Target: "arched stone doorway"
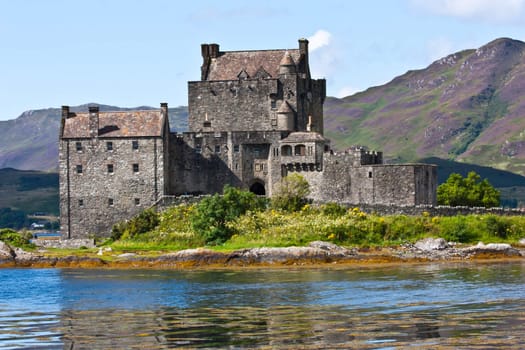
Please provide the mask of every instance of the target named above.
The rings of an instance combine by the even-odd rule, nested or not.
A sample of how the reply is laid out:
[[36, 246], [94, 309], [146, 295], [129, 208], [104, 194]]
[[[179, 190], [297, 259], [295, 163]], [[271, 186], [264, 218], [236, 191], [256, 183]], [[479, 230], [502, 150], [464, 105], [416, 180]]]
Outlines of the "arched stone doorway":
[[266, 195], [265, 187], [263, 183], [259, 182], [255, 182], [250, 186], [249, 191], [257, 195]]

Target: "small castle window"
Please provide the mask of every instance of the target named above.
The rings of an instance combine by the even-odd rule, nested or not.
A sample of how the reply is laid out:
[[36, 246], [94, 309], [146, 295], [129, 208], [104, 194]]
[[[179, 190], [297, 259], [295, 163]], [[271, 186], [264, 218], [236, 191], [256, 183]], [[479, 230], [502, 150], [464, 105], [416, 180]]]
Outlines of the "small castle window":
[[133, 167], [133, 171], [134, 173], [138, 173], [139, 171], [139, 164], [137, 163], [135, 163], [131, 166]]
[[114, 201], [113, 198], [108, 198], [108, 206], [113, 206], [114, 205]]
[[203, 122], [203, 127], [211, 127], [211, 122], [210, 121], [207, 121]]
[[285, 156], [291, 156], [292, 154], [292, 147], [289, 145], [283, 145], [281, 151], [282, 151], [282, 155]]
[[221, 152], [221, 148], [220, 145], [215, 145], [215, 153], [220, 153]]
[[112, 151], [113, 149], [113, 142], [109, 141], [105, 143], [107, 144], [106, 145], [107, 151]]
[[139, 144], [138, 140], [133, 140], [132, 143], [132, 149], [134, 150], [138, 150], [139, 148]]
[[305, 145], [296, 145], [295, 148], [295, 155], [298, 156], [304, 156], [306, 153], [306, 149]]
[[277, 107], [277, 101], [275, 99], [271, 99], [271, 109], [276, 109]]
[[78, 201], [78, 205], [79, 207], [83, 207], [84, 206], [84, 202], [83, 199], [79, 199]]
[[278, 157], [279, 155], [279, 149], [280, 148], [276, 147], [274, 148], [274, 152], [273, 152], [275, 157]]
[[107, 164], [107, 172], [111, 174], [112, 173], [114, 172], [114, 168], [113, 164]]
[[239, 145], [234, 145], [234, 147], [233, 148], [235, 153], [238, 153], [240, 149]]
[[271, 126], [277, 126], [278, 124], [278, 122], [276, 118], [272, 118], [271, 121]]
[[77, 152], [81, 152], [82, 150], [82, 143], [80, 142], [76, 142], [76, 150]]
[[368, 177], [371, 178], [372, 178], [372, 172], [370, 172], [372, 171], [368, 172]]
[[308, 146], [308, 155], [313, 155], [313, 146]]
[[138, 205], [136, 206], [140, 205], [140, 198], [135, 198], [134, 201], [135, 205]]
[[76, 171], [78, 174], [82, 174], [83, 173], [83, 169], [82, 165], [76, 165]]

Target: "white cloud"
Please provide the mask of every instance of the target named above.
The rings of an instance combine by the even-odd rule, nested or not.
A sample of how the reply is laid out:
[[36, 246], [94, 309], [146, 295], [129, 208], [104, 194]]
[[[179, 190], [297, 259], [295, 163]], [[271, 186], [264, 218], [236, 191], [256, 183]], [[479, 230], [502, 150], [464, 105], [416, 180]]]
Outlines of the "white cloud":
[[332, 40], [332, 34], [327, 31], [321, 29], [317, 31], [314, 35], [308, 38], [309, 44], [309, 52], [313, 52], [323, 47], [329, 46], [331, 44]]
[[516, 20], [522, 15], [525, 8], [525, 0], [435, 0], [431, 1], [425, 0], [411, 0], [415, 5], [426, 9], [437, 14], [462, 18], [473, 19], [479, 19], [497, 22], [504, 22]]

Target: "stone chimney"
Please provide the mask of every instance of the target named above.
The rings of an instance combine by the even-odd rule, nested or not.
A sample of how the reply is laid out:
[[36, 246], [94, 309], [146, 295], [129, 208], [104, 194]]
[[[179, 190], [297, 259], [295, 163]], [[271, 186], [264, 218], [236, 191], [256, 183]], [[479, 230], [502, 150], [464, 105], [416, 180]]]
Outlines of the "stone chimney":
[[305, 73], [309, 76], [310, 76], [309, 67], [309, 63], [308, 40], [304, 38], [300, 38], [302, 39], [299, 39], [299, 49], [304, 65], [304, 71], [300, 73]]
[[70, 109], [69, 106], [62, 106], [61, 109], [61, 116], [63, 120], [69, 118], [70, 113]]
[[99, 107], [97, 106], [90, 106], [88, 107], [89, 111], [89, 128], [90, 138], [94, 138], [98, 137], [99, 125]]
[[167, 119], [168, 117], [168, 104], [169, 103], [164, 102], [160, 103], [161, 114], [164, 119]]
[[207, 80], [207, 77], [210, 63], [212, 58], [217, 58], [219, 55], [219, 45], [217, 44], [201, 44], [201, 53], [203, 60], [203, 62], [201, 68], [201, 80]]

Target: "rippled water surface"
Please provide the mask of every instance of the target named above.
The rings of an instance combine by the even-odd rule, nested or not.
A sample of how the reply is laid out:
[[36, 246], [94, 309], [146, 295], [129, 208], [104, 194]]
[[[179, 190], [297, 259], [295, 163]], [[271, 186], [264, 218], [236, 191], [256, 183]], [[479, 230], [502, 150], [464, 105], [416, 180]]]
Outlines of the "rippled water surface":
[[503, 264], [462, 264], [407, 266], [368, 268], [206, 271], [26, 269], [0, 269], [0, 349], [140, 349], [211, 348], [316, 349], [320, 348], [365, 349], [452, 349], [525, 348], [525, 263], [507, 263]]

